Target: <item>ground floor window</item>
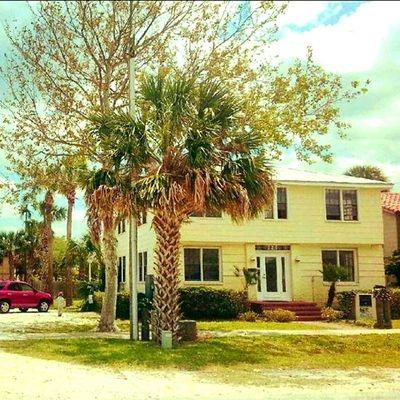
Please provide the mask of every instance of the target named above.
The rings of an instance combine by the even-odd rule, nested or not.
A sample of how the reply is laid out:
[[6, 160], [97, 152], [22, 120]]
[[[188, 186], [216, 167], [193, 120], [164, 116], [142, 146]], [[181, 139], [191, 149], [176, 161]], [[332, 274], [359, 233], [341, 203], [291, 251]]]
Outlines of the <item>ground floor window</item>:
[[121, 283], [125, 283], [126, 281], [126, 257], [124, 256], [118, 258], [118, 284]]
[[142, 251], [144, 252], [139, 252], [139, 268], [138, 272], [139, 276], [138, 277], [139, 282], [144, 282], [147, 274], [147, 266], [148, 262], [147, 251]]
[[330, 265], [339, 266], [343, 268], [347, 273], [347, 278], [341, 281], [355, 282], [355, 250], [322, 250], [322, 261], [324, 273], [324, 281], [326, 281], [325, 276], [325, 268]]
[[219, 249], [215, 248], [184, 248], [184, 267], [185, 281], [204, 281], [209, 282], [216, 281], [220, 281], [220, 258]]

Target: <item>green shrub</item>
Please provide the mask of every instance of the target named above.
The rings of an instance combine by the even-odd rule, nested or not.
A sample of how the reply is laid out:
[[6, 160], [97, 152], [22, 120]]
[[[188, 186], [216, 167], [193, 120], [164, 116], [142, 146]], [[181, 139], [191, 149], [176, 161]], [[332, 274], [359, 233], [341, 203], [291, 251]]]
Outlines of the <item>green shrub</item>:
[[392, 289], [390, 290], [391, 298], [391, 313], [392, 319], [400, 319], [400, 289]]
[[257, 321], [258, 317], [259, 319], [259, 314], [253, 311], [247, 311], [238, 315], [238, 319], [242, 321], [253, 322]]
[[279, 309], [276, 309], [272, 310], [264, 310], [262, 315], [264, 320], [268, 322], [288, 322], [295, 321], [297, 318], [294, 312], [293, 312], [289, 310]]
[[[130, 302], [129, 293], [118, 293], [117, 297], [116, 318], [121, 319], [129, 319], [130, 315], [129, 306]], [[100, 292], [96, 292], [93, 296], [93, 304], [89, 304], [88, 300], [86, 300], [81, 309], [82, 312], [93, 311], [99, 313], [101, 312], [102, 304], [104, 293]], [[141, 318], [142, 312], [144, 308], [150, 309], [151, 305], [143, 293], [138, 293], [138, 306], [139, 318]]]
[[334, 309], [330, 307], [326, 307], [321, 310], [321, 317], [325, 320], [329, 322], [334, 322], [339, 320], [344, 317], [342, 316], [344, 315], [342, 311], [339, 311]]
[[235, 318], [240, 314], [249, 311], [249, 304], [246, 292], [223, 289], [216, 289], [208, 287], [186, 287], [179, 289], [181, 310], [184, 318], [191, 319], [231, 319]]

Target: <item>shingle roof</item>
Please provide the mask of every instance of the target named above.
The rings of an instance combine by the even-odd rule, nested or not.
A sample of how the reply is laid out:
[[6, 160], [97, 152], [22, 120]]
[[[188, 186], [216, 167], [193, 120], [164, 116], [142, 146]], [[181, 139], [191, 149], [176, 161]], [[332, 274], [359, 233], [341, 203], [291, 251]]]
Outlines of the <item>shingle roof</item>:
[[316, 172], [305, 171], [282, 167], [276, 167], [276, 180], [279, 182], [297, 182], [331, 184], [337, 184], [369, 186], [375, 186], [385, 188], [391, 188], [392, 184], [380, 181], [354, 177], [345, 175], [331, 174]]
[[385, 192], [381, 194], [382, 204], [382, 208], [386, 211], [392, 213], [400, 213], [400, 193], [386, 192]]

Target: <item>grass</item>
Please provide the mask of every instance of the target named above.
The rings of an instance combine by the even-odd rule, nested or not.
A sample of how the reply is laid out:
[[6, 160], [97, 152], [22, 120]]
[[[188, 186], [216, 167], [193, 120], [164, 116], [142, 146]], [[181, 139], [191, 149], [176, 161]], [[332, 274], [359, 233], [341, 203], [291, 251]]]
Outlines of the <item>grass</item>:
[[199, 330], [212, 331], [218, 331], [247, 330], [317, 330], [332, 329], [328, 324], [318, 323], [313, 324], [296, 322], [264, 322], [262, 321], [252, 322], [233, 320], [229, 321], [201, 321], [197, 322], [197, 326]]
[[320, 336], [234, 337], [209, 339], [182, 345], [170, 351], [162, 350], [152, 343], [141, 342], [135, 343], [123, 340], [105, 339], [32, 340], [0, 342], [0, 349], [7, 352], [40, 358], [115, 369], [150, 369], [154, 370], [167, 369], [192, 370], [216, 373], [229, 379], [236, 375], [253, 377], [262, 370], [281, 368], [310, 369], [350, 369], [358, 367], [377, 367], [400, 368], [400, 335], [362, 335], [354, 337]]

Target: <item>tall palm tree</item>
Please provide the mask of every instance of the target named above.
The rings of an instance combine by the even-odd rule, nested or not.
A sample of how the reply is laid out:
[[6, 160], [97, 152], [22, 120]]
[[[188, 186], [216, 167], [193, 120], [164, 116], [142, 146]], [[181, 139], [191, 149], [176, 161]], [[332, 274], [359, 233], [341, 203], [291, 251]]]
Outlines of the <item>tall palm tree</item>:
[[48, 293], [53, 293], [53, 282], [54, 278], [53, 259], [53, 246], [54, 236], [52, 228], [52, 223], [55, 221], [59, 221], [65, 219], [65, 209], [58, 207], [54, 204], [54, 198], [52, 190], [47, 190], [43, 201], [39, 206], [40, 212], [43, 218], [43, 221], [41, 225], [41, 257], [43, 265], [43, 277], [45, 281], [45, 287]]
[[167, 75], [146, 76], [138, 94], [139, 118], [146, 129], [148, 151], [151, 157], [141, 175], [136, 180], [133, 187], [134, 201], [138, 206], [151, 209], [154, 215], [153, 225], [156, 235], [155, 264], [154, 320], [153, 329], [155, 339], [159, 341], [162, 329], [172, 331], [174, 340], [178, 339], [177, 331], [180, 314], [178, 291], [180, 278], [179, 258], [180, 238], [180, 227], [192, 212], [202, 212], [206, 209], [220, 210], [228, 214], [237, 222], [258, 216], [272, 202], [274, 187], [272, 172], [265, 155], [264, 138], [251, 129], [251, 121], [241, 121], [241, 103], [220, 83], [206, 78], [188, 78], [176, 75]]

